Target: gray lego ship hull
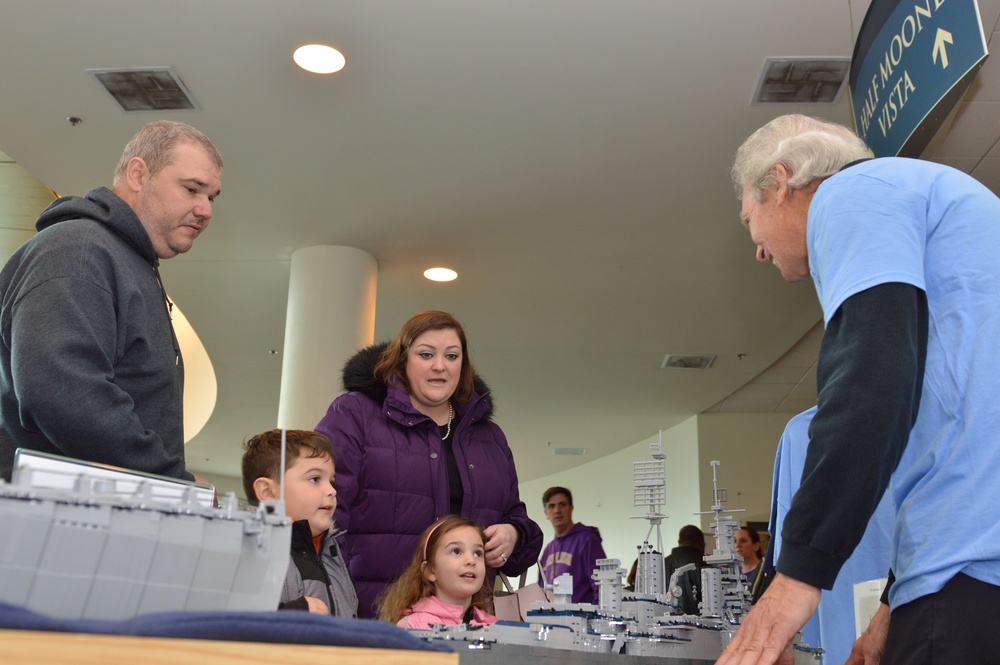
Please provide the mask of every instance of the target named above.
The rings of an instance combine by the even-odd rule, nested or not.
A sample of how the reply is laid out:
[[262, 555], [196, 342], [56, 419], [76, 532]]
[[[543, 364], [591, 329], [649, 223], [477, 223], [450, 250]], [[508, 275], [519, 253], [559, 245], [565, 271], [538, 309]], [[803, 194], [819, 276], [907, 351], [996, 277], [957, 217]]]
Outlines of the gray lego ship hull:
[[[625, 600], [622, 615], [610, 616], [602, 614], [594, 605], [569, 605], [562, 603], [535, 603], [526, 622], [501, 622], [485, 627], [439, 626], [431, 630], [412, 630], [408, 632], [430, 642], [446, 643], [458, 652], [462, 663], [570, 663], [575, 665], [606, 663], [636, 664], [648, 663], [650, 658], [664, 665], [689, 665], [715, 663], [739, 627], [717, 618], [689, 615], [661, 615], [641, 625], [636, 616], [649, 611], [647, 600]], [[822, 651], [797, 642], [794, 652], [794, 665], [816, 665], [821, 659]]]
[[191, 497], [176, 503], [154, 501], [148, 489], [126, 499], [107, 489], [105, 481], [89, 484], [81, 480], [76, 490], [34, 488], [23, 482], [0, 482], [0, 596], [0, 600], [59, 618], [127, 619], [144, 613], [178, 610], [276, 610], [288, 563], [291, 527], [282, 506], [264, 506], [255, 514], [237, 510], [235, 496], [229, 495], [222, 508], [208, 508]]

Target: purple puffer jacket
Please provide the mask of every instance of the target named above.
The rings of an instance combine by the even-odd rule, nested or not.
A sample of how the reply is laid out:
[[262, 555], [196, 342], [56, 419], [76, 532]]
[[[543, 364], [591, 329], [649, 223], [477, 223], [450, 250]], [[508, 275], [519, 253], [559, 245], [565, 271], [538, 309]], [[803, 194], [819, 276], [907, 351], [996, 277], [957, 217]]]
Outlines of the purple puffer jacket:
[[[385, 344], [364, 349], [346, 363], [343, 376], [346, 393], [335, 400], [316, 429], [331, 439], [335, 453], [337, 504], [334, 523], [346, 532], [338, 539], [358, 592], [362, 616], [375, 617], [374, 600], [408, 563], [422, 531], [438, 518], [450, 513], [447, 461], [437, 424], [414, 408], [404, 388], [397, 384], [387, 385], [373, 376], [373, 367]], [[491, 421], [492, 407], [486, 386], [477, 376], [476, 393], [467, 404], [455, 404], [457, 424], [453, 433], [454, 449], [464, 491], [461, 514], [484, 527], [500, 523], [511, 523], [519, 532], [518, 545], [501, 571], [516, 577], [536, 562], [543, 540], [539, 526], [529, 518], [518, 491], [518, 480], [513, 458], [501, 428]], [[488, 569], [490, 583], [495, 571]]]

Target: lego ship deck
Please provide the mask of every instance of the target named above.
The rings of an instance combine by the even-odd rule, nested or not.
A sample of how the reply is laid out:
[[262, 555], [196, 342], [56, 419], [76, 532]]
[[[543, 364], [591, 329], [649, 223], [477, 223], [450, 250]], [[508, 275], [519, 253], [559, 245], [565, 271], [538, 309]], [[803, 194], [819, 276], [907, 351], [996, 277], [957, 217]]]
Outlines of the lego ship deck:
[[[522, 622], [502, 621], [486, 627], [439, 626], [431, 630], [409, 631], [431, 642], [444, 642], [459, 652], [462, 663], [644, 663], [655, 657], [657, 663], [676, 665], [714, 663], [732, 639], [750, 608], [751, 594], [740, 573], [742, 558], [735, 552], [734, 543], [738, 524], [723, 506], [726, 491], [718, 487], [715, 471], [719, 463], [713, 461], [713, 532], [717, 548], [705, 557], [700, 573], [698, 614], [683, 613], [685, 589], [680, 576], [696, 570], [694, 564], [682, 567], [665, 583], [663, 554], [645, 541], [639, 549], [635, 593], [622, 590], [625, 572], [618, 559], [600, 559], [592, 575], [599, 589], [599, 604], [575, 604], [570, 602], [573, 586], [571, 575], [563, 575], [552, 582], [552, 602], [535, 601]], [[654, 502], [663, 494], [654, 490], [665, 474], [652, 471], [645, 461], [635, 470], [636, 496]], [[796, 665], [816, 665], [821, 659], [823, 651], [797, 641], [793, 646]], [[662, 517], [652, 503], [645, 517], [657, 528]]]
[[235, 495], [227, 495], [221, 508], [205, 507], [193, 493], [176, 502], [155, 501], [150, 487], [141, 483], [134, 494], [122, 498], [108, 480], [79, 476], [73, 490], [32, 487], [27, 473], [12, 484], [0, 480], [0, 567], [0, 600], [59, 618], [123, 619], [146, 613], [176, 610], [275, 610], [288, 565], [291, 525], [280, 503], [265, 504], [254, 514], [238, 510]]

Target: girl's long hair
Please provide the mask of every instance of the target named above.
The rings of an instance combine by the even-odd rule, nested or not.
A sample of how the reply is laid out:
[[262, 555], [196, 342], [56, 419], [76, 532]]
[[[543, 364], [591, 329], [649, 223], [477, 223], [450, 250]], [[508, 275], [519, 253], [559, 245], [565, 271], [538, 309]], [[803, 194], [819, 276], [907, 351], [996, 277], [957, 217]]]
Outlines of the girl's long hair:
[[[433, 557], [442, 538], [455, 529], [463, 527], [471, 527], [477, 530], [485, 546], [486, 538], [481, 527], [472, 521], [457, 515], [449, 515], [433, 523], [422, 533], [408, 565], [396, 581], [377, 597], [376, 603], [378, 610], [378, 619], [394, 624], [403, 618], [405, 611], [421, 599], [435, 594], [435, 585], [424, 576], [424, 563], [433, 570]], [[487, 583], [487, 575], [482, 587], [471, 599], [471, 606], [487, 612], [487, 606], [492, 595], [492, 590]]]

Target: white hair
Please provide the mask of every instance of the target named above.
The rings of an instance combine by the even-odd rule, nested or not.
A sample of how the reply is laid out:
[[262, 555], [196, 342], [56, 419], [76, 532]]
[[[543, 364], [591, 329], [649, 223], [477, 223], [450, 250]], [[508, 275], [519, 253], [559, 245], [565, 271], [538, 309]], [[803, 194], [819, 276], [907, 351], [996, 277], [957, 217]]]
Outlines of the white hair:
[[848, 163], [873, 156], [870, 148], [850, 129], [842, 125], [817, 118], [798, 114], [789, 114], [776, 118], [753, 133], [738, 149], [731, 172], [739, 196], [746, 186], [762, 201], [763, 192], [774, 184], [773, 166], [781, 163], [791, 174], [787, 184], [794, 189], [800, 189], [835, 174]]

